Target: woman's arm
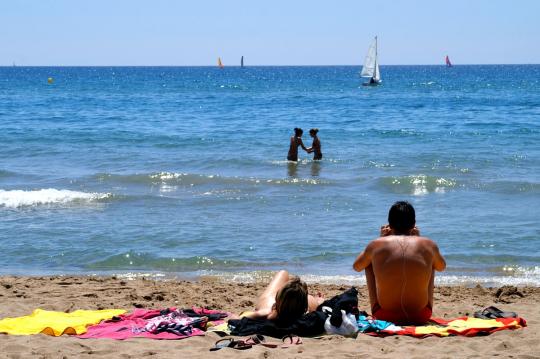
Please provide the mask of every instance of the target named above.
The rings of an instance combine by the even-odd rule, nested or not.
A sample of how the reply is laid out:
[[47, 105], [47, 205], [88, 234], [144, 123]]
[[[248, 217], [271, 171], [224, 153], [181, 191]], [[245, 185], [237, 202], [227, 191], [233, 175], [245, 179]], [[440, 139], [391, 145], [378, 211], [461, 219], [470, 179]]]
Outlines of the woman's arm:
[[307, 153], [308, 151], [308, 150], [303, 143], [303, 142], [301, 138], [298, 138], [298, 143], [300, 147], [301, 145], [302, 149], [304, 149]]

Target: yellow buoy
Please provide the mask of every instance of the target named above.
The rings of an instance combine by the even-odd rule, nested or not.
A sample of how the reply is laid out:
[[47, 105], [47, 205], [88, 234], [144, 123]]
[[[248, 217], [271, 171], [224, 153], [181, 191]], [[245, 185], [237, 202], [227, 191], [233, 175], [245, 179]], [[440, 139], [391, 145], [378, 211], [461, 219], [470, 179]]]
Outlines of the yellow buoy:
[[52, 84], [54, 80], [53, 79], [52, 77], [48, 77], [48, 81], [47, 79], [48, 84]]

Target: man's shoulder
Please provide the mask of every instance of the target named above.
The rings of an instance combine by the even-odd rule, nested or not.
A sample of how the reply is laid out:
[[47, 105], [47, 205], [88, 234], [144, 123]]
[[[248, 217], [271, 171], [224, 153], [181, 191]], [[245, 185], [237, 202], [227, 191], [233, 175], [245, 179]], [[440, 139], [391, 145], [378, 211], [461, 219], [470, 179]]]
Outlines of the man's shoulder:
[[420, 236], [418, 236], [418, 241], [428, 244], [432, 245], [436, 245], [436, 244], [433, 240], [428, 237]]
[[367, 244], [366, 249], [366, 250], [371, 251], [372, 251], [385, 246], [388, 242], [387, 237], [379, 237], [375, 239], [374, 239]]
[[373, 240], [368, 244], [371, 245], [375, 245], [373, 246], [382, 245], [384, 243], [390, 242], [389, 241], [389, 236], [382, 236], [384, 237], [379, 237]]
[[383, 248], [388, 246], [397, 241], [397, 236], [383, 236], [375, 239], [371, 241], [367, 246], [373, 248], [371, 249]]
[[369, 245], [378, 246], [383, 246], [387, 244], [396, 242], [401, 241], [405, 238], [405, 240], [412, 241], [427, 245], [437, 245], [434, 241], [427, 237], [421, 236], [401, 236], [392, 235], [388, 236], [379, 237], [371, 241]]

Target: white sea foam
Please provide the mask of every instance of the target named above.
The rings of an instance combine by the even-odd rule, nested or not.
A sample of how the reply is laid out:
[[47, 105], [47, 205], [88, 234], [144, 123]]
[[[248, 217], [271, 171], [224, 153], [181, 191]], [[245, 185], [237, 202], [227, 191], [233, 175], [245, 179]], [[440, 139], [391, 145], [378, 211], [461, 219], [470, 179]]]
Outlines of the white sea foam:
[[153, 272], [146, 273], [129, 272], [125, 273], [121, 273], [115, 274], [115, 276], [122, 279], [131, 280], [135, 280], [143, 278], [144, 279], [153, 279], [155, 280], [160, 279], [164, 279], [168, 276], [167, 275], [162, 273], [151, 273]]
[[26, 190], [0, 190], [0, 207], [15, 208], [34, 206], [44, 205], [65, 204], [73, 202], [81, 202], [86, 203], [106, 198], [113, 196], [109, 193], [91, 193], [68, 190], [64, 189], [60, 190], [52, 188], [46, 189], [24, 191]]
[[[504, 285], [527, 286], [540, 286], [540, 267], [516, 270], [516, 275], [497, 275], [493, 276], [485, 275], [481, 276], [467, 275], [455, 275], [441, 274], [436, 276], [435, 281], [435, 285], [454, 286], [474, 286], [479, 284], [488, 287], [498, 287]], [[199, 271], [199, 276], [210, 277], [216, 277], [226, 281], [247, 283], [264, 282], [270, 280], [274, 273], [270, 271], [221, 272], [217, 271]], [[329, 275], [307, 274], [300, 274], [301, 278], [308, 283], [332, 284], [349, 285], [365, 285], [366, 281], [364, 275]]]
[[158, 173], [157, 173], [150, 175], [150, 178], [164, 181], [178, 179], [188, 175], [184, 173], [160, 172]]

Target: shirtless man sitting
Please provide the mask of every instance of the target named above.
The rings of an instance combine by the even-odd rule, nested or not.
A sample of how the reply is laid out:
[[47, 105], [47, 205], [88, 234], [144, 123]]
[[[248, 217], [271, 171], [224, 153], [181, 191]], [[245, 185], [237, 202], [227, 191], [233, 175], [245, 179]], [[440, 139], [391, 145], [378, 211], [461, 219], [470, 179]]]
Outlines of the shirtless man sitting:
[[407, 324], [423, 325], [431, 318], [433, 305], [433, 295], [435, 271], [443, 271], [446, 267], [446, 262], [440, 253], [437, 244], [428, 238], [421, 237], [418, 229], [415, 225], [415, 210], [409, 202], [396, 202], [390, 209], [388, 217], [388, 225], [381, 227], [380, 237], [370, 242], [362, 253], [358, 256], [353, 265], [354, 270], [359, 272], [365, 270], [372, 313], [373, 317], [400, 325]]

